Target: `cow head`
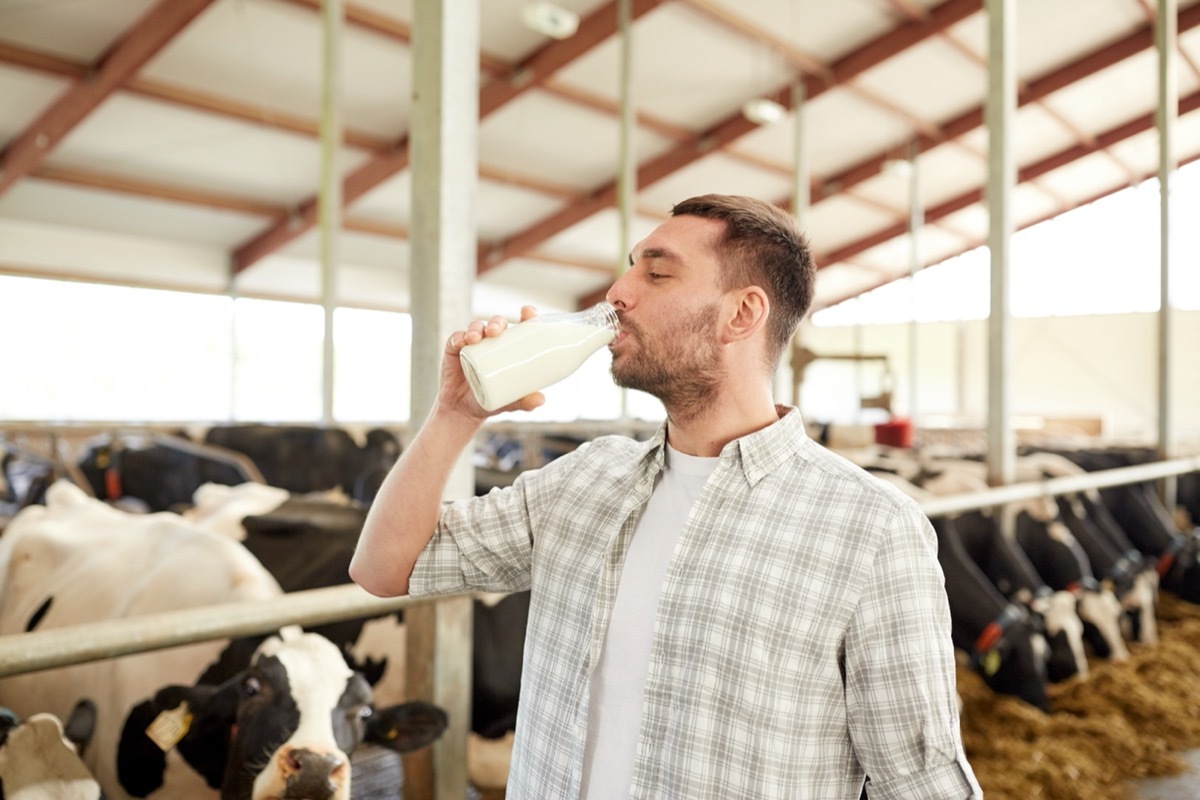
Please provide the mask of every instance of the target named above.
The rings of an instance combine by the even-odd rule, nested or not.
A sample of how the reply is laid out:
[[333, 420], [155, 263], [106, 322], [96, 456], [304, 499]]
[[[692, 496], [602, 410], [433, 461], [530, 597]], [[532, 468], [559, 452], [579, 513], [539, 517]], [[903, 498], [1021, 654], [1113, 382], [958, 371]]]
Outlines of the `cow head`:
[[220, 789], [222, 800], [257, 800], [264, 797], [291, 800], [348, 800], [350, 793], [350, 752], [362, 741], [371, 741], [404, 753], [436, 741], [448, 723], [445, 713], [433, 705], [413, 702], [378, 711], [372, 708], [370, 689], [362, 675], [349, 669], [339, 649], [324, 637], [288, 629], [261, 644], [248, 668], [220, 685], [168, 686], [134, 709], [127, 719], [118, 752], [118, 776], [127, 793], [143, 796], [164, 785], [168, 751], [174, 750], [211, 787]]
[[1019, 607], [1009, 604], [997, 619], [988, 625], [977, 639], [970, 653], [972, 665], [988, 686], [997, 693], [1014, 696], [1045, 712], [1050, 711], [1045, 685], [1045, 654], [1035, 652], [1033, 630], [1028, 614]]
[[102, 797], [99, 785], [89, 772], [78, 754], [76, 744], [69, 739], [60, 720], [53, 715], [38, 713], [23, 722], [7, 709], [0, 709], [0, 798], [53, 797], [62, 800], [97, 800]]

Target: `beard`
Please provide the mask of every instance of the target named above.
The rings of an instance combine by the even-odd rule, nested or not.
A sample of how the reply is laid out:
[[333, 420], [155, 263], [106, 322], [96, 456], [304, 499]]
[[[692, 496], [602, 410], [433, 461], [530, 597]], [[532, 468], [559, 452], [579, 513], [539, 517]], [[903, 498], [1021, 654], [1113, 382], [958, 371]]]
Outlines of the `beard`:
[[643, 391], [659, 399], [673, 418], [682, 419], [696, 416], [711, 406], [723, 376], [714, 329], [719, 316], [719, 305], [714, 302], [693, 315], [688, 326], [676, 334], [665, 337], [647, 337], [639, 327], [622, 320], [622, 326], [637, 345], [620, 359], [614, 358], [611, 367], [612, 378], [619, 387]]

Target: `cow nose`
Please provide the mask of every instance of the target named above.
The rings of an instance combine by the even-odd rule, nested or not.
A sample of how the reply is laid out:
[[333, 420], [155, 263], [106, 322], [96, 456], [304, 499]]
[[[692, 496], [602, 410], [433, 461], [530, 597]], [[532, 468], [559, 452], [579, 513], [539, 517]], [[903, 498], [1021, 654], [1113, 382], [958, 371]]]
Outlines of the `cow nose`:
[[333, 796], [346, 777], [346, 759], [338, 752], [318, 752], [304, 748], [292, 748], [282, 755], [281, 763], [286, 777], [286, 788], [285, 797], [291, 800], [326, 800]]

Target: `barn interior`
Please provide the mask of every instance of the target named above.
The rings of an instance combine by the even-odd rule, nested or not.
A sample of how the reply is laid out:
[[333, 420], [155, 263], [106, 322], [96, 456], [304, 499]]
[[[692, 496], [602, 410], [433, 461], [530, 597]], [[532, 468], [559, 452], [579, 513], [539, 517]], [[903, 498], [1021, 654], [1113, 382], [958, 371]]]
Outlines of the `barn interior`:
[[[985, 465], [975, 508], [1015, 499], [987, 492], [1084, 492], [1081, 475], [1018, 472], [1018, 458], [1036, 450], [1119, 453], [1088, 472], [1129, 469], [1112, 487], [1149, 484], [1177, 542], [1200, 537], [1194, 499], [1200, 460], [1200, 266], [1200, 0], [154, 0], [0, 0], [0, 341], [12, 365], [0, 382], [0, 451], [5, 455], [3, 522], [42, 502], [48, 480], [65, 479], [114, 504], [122, 487], [111, 464], [148, 445], [216, 460], [239, 482], [285, 485], [269, 465], [208, 437], [217, 428], [247, 424], [346, 432], [357, 451], [373, 453], [370, 432], [387, 431], [402, 449], [433, 402], [444, 339], [471, 319], [587, 309], [599, 301], [628, 265], [628, 253], [685, 198], [712, 192], [750, 195], [784, 207], [807, 231], [817, 266], [814, 302], [775, 378], [777, 401], [799, 407], [812, 437], [863, 465], [965, 456]], [[1158, 644], [1132, 639], [1121, 663], [1090, 653], [1091, 675], [1052, 686], [1050, 715], [995, 692], [967, 665], [959, 675], [967, 748], [988, 798], [1200, 797], [1196, 604], [1163, 587], [1157, 606]], [[469, 696], [461, 673], [428, 665], [470, 662], [469, 598], [413, 607], [364, 598], [347, 585], [345, 594], [304, 597], [240, 628], [404, 610], [418, 635], [408, 649], [409, 691], [450, 709], [452, 727], [429, 751], [405, 758], [405, 798], [504, 794], [467, 776]], [[602, 354], [547, 391], [547, 405], [532, 414], [504, 413], [490, 422], [451, 482], [455, 497], [501, 485], [603, 433], [650, 437], [665, 414], [655, 398], [613, 387]], [[3, 630], [1, 674], [36, 668], [29, 635]], [[398, 796], [392, 771], [356, 784], [356, 796]], [[103, 658], [74, 635], [72, 659]], [[219, 618], [194, 636], [235, 636]], [[151, 499], [127, 496], [126, 510], [159, 510]], [[321, 459], [310, 449], [283, 458], [292, 463]], [[378, 470], [356, 488], [377, 489]]]

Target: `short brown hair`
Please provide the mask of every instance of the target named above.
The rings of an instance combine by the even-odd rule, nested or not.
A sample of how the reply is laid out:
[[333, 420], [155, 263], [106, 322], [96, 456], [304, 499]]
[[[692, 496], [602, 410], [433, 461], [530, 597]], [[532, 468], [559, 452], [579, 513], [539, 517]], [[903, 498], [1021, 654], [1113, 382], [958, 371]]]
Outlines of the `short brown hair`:
[[725, 221], [725, 230], [717, 245], [722, 265], [722, 285], [727, 290], [757, 284], [766, 291], [771, 305], [768, 333], [768, 355], [777, 363], [812, 302], [815, 277], [815, 266], [807, 240], [794, 219], [778, 206], [750, 197], [731, 195], [710, 194], [691, 198], [674, 205], [672, 216], [694, 216]]

